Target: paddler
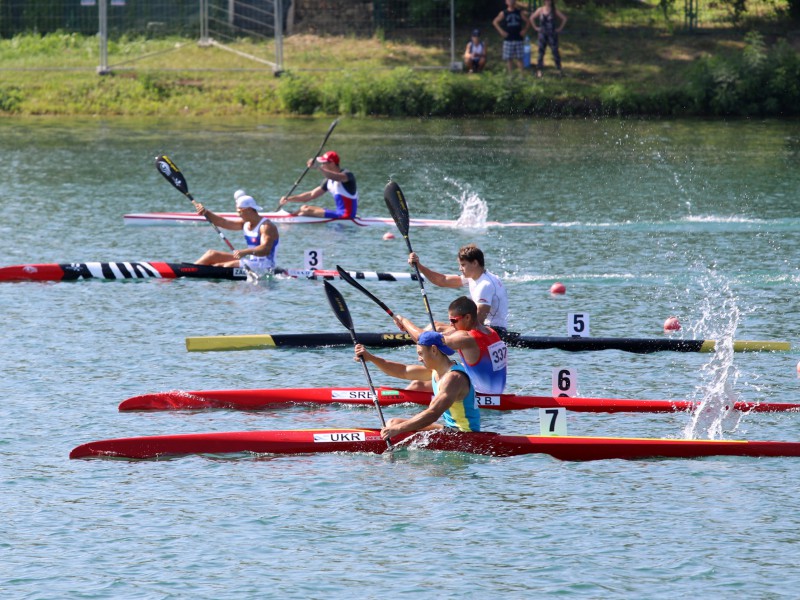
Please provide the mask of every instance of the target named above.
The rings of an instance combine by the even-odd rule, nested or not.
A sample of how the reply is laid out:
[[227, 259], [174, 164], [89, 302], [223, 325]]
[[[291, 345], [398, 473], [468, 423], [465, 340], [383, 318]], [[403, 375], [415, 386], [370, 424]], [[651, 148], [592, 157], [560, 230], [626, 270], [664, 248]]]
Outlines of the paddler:
[[[394, 315], [394, 321], [401, 330], [407, 332], [416, 341], [426, 332], [439, 337], [446, 346], [459, 352], [465, 369], [477, 391], [482, 394], [498, 394], [504, 392], [507, 374], [507, 346], [493, 329], [480, 323], [478, 319], [478, 308], [473, 300], [463, 295], [455, 299], [449, 306], [448, 311], [451, 328], [441, 332], [425, 331], [406, 318], [399, 315]], [[418, 379], [409, 385], [407, 389], [430, 390], [427, 380]]]
[[310, 168], [317, 167], [325, 177], [320, 185], [313, 190], [296, 195], [281, 197], [280, 202], [281, 207], [290, 202], [298, 202], [305, 203], [321, 196], [327, 191], [332, 195], [336, 203], [336, 209], [332, 210], [307, 204], [303, 204], [297, 212], [292, 213], [301, 216], [323, 217], [330, 219], [352, 219], [356, 217], [358, 201], [358, 195], [355, 175], [349, 170], [340, 168], [340, 157], [335, 151], [329, 151], [316, 158], [309, 159], [306, 165]]
[[[355, 360], [362, 358], [374, 364], [386, 374], [398, 378], [431, 381], [434, 397], [429, 406], [411, 418], [391, 418], [380, 432], [383, 439], [389, 439], [401, 433], [424, 430], [480, 431], [480, 414], [475, 397], [475, 390], [467, 374], [462, 366], [448, 358], [454, 351], [443, 344], [441, 333], [428, 331], [422, 333], [417, 341], [417, 354], [422, 364], [409, 365], [384, 359], [368, 352], [362, 344], [355, 345]], [[443, 417], [443, 424], [436, 421]]]
[[[459, 249], [457, 257], [460, 274], [442, 274], [434, 271], [421, 263], [417, 254], [413, 252], [409, 255], [408, 264], [416, 264], [423, 276], [433, 284], [441, 287], [456, 288], [468, 285], [470, 297], [477, 304], [478, 310], [477, 317], [479, 322], [494, 329], [504, 340], [507, 335], [508, 303], [507, 292], [500, 278], [486, 269], [484, 255], [481, 249], [474, 244], [469, 244]], [[447, 328], [446, 324], [437, 324], [437, 331]]]
[[218, 227], [226, 229], [243, 231], [247, 247], [230, 252], [209, 249], [195, 264], [246, 268], [260, 275], [271, 272], [275, 269], [275, 257], [279, 239], [279, 233], [275, 224], [266, 217], [262, 217], [258, 211], [262, 210], [253, 198], [241, 190], [237, 190], [234, 195], [237, 212], [241, 220], [230, 220], [213, 213], [198, 202], [194, 202], [198, 214], [207, 218]]

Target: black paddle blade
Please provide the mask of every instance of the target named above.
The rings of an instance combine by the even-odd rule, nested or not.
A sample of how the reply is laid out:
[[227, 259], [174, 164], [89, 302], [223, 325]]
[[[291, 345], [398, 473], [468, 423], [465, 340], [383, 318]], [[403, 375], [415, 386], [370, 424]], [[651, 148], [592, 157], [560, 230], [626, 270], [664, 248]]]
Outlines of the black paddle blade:
[[161, 175], [170, 182], [173, 186], [184, 194], [189, 195], [188, 185], [183, 175], [177, 166], [166, 155], [162, 155], [155, 158], [156, 167]]
[[396, 182], [390, 181], [386, 186], [384, 192], [384, 198], [388, 209], [399, 230], [403, 236], [407, 236], [409, 231], [409, 213], [405, 198], [399, 186]]
[[363, 293], [385, 311], [390, 317], [394, 316], [394, 312], [378, 298], [358, 282], [345, 270], [341, 266], [336, 265], [337, 272], [342, 279]]
[[333, 311], [342, 325], [353, 333], [353, 328], [352, 319], [350, 313], [343, 297], [339, 291], [331, 284], [327, 281], [323, 281], [327, 298]]

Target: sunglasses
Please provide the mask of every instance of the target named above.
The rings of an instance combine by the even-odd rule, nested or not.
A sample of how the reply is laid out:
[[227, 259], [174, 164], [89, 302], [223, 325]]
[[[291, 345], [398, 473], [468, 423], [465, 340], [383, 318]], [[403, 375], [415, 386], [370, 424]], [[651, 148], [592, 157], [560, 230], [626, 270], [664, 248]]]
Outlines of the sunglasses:
[[451, 324], [455, 324], [465, 316], [463, 315], [455, 317], [450, 317], [449, 320]]

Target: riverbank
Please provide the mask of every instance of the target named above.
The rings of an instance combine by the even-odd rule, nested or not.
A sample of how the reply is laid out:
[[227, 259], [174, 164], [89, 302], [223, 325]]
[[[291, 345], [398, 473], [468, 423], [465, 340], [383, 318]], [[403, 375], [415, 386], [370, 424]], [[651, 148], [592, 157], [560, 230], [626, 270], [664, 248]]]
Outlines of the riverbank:
[[[666, 116], [797, 116], [800, 112], [800, 34], [773, 18], [749, 23], [749, 33], [729, 27], [716, 27], [692, 33], [675, 33], [654, 18], [623, 19], [611, 24], [591, 19], [587, 12], [572, 15], [571, 28], [561, 37], [564, 77], [556, 74], [548, 51], [543, 78], [537, 79], [532, 70], [509, 75], [499, 59], [500, 42], [493, 39], [489, 45], [489, 70], [477, 75], [450, 72], [440, 66], [449, 62], [449, 54], [440, 49], [377, 39], [292, 36], [284, 41], [285, 71], [277, 78], [270, 67], [215, 47], [201, 47], [191, 39], [132, 40], [115, 42], [109, 50], [110, 74], [97, 75], [97, 39], [72, 35], [27, 36], [0, 41], [0, 58], [4, 71], [0, 91], [0, 115], [170, 116], [253, 116], [271, 114], [390, 116], [540, 115], [545, 116], [653, 115]], [[235, 46], [242, 55], [274, 57], [274, 49], [242, 41]]]

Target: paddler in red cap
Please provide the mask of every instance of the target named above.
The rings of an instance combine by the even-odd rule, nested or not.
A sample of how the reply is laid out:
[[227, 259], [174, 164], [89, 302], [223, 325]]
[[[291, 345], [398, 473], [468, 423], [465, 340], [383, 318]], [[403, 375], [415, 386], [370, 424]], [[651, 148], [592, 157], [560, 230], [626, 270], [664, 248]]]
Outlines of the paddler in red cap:
[[[444, 344], [441, 333], [427, 331], [422, 333], [417, 341], [417, 353], [421, 364], [408, 365], [384, 359], [368, 352], [363, 345], [359, 344], [355, 346], [355, 361], [361, 358], [374, 364], [387, 375], [404, 379], [431, 381], [434, 396], [429, 406], [411, 418], [393, 418], [388, 420], [386, 427], [381, 430], [381, 436], [385, 439], [389, 439], [401, 433], [426, 430], [480, 431], [480, 414], [475, 397], [475, 390], [464, 367], [449, 358], [455, 352]], [[436, 422], [442, 416], [444, 424]]]
[[289, 202], [295, 202], [306, 203], [319, 197], [328, 191], [336, 201], [336, 210], [331, 210], [316, 206], [303, 204], [297, 212], [292, 213], [300, 216], [324, 217], [330, 219], [352, 219], [356, 217], [358, 200], [358, 195], [355, 175], [347, 169], [340, 168], [340, 157], [335, 151], [329, 151], [314, 159], [310, 159], [306, 165], [310, 168], [316, 166], [325, 177], [321, 184], [313, 190], [292, 196], [285, 196], [280, 199], [280, 206], [282, 207]]

